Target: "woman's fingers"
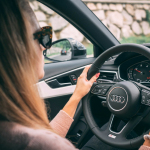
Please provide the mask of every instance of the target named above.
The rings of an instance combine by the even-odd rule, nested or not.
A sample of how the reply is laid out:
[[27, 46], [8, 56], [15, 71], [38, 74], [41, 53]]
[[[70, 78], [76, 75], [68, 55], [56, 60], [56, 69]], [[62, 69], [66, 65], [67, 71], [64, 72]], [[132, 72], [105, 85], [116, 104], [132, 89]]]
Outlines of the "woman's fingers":
[[93, 84], [99, 76], [100, 74], [101, 73], [97, 73], [97, 74], [93, 76], [90, 80], [91, 83]]
[[[89, 69], [90, 69], [91, 65], [87, 65], [89, 66], [85, 67], [81, 75], [80, 76], [80, 77], [87, 78], [87, 74]], [[100, 73], [97, 73], [96, 75], [92, 77], [89, 81], [93, 84], [94, 82], [94, 80], [95, 82], [98, 77], [99, 77]]]
[[75, 94], [77, 98], [78, 96], [81, 100], [82, 98], [82, 97], [86, 95], [90, 90], [91, 86], [93, 85], [94, 81], [97, 81], [95, 80], [99, 77], [100, 73], [98, 73], [95, 75], [89, 80], [87, 80], [86, 75], [87, 77], [87, 73], [90, 67], [91, 66], [87, 66], [82, 73], [78, 79], [75, 91], [74, 92], [74, 96]]

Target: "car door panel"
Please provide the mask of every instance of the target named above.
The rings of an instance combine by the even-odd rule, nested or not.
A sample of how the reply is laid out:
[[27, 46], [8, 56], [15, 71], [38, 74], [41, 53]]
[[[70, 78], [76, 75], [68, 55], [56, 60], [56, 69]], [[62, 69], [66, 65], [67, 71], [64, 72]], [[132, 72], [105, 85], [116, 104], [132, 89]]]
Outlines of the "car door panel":
[[45, 99], [50, 98], [62, 96], [68, 95], [73, 93], [74, 90], [76, 85], [67, 86], [59, 88], [54, 88], [56, 89], [51, 88], [45, 81], [42, 81], [37, 84], [38, 86], [39, 91], [41, 98]]
[[47, 111], [49, 120], [52, 120], [57, 114], [64, 106], [67, 102], [71, 96], [71, 94], [67, 94], [69, 95], [55, 97], [51, 98], [46, 98], [45, 101], [47, 107]]
[[[77, 79], [79, 77], [85, 67], [86, 66], [92, 63], [95, 59], [96, 58], [89, 58], [87, 59], [75, 60], [71, 61], [61, 62], [59, 63], [45, 64], [44, 68], [45, 72], [45, 75], [43, 79], [37, 83], [38, 88], [41, 98], [43, 98], [45, 100], [47, 107], [49, 107], [48, 115], [50, 120], [54, 118], [54, 117], [64, 106], [66, 104], [73, 93], [75, 89], [76, 85], [71, 78], [71, 75], [75, 75]], [[61, 84], [66, 86], [57, 87], [57, 88], [51, 86], [51, 84], [48, 84], [55, 80], [56, 80]], [[65, 85], [66, 83], [70, 83], [69, 85]]]

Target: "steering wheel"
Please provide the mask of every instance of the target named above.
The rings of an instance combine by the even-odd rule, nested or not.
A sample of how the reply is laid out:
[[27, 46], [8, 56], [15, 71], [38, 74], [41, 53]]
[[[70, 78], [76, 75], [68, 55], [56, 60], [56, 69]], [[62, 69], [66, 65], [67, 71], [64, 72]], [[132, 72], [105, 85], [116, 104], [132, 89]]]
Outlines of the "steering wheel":
[[[139, 83], [132, 81], [125, 81], [124, 79], [124, 81], [112, 83], [94, 83], [90, 91], [83, 99], [83, 112], [88, 125], [94, 134], [98, 138], [109, 145], [120, 148], [127, 149], [132, 149], [140, 147], [143, 143], [144, 142], [143, 137], [144, 134], [148, 134], [150, 130], [145, 131], [143, 134], [131, 139], [127, 138], [127, 136], [143, 119], [150, 111], [150, 107], [148, 105], [147, 107], [150, 92], [150, 88], [147, 87]], [[144, 46], [136, 44], [121, 44], [116, 46], [112, 47], [101, 54], [94, 62], [91, 66], [88, 72], [87, 78], [88, 80], [94, 75], [99, 72], [101, 67], [107, 59], [114, 55], [115, 55], [122, 52], [135, 52], [140, 54], [143, 55], [149, 59], [150, 59], [150, 49]], [[106, 103], [108, 108], [111, 113], [110, 119], [109, 119], [107, 127], [104, 129], [99, 128], [98, 124], [95, 121], [91, 111], [90, 102], [91, 98], [93, 95], [102, 96], [106, 98]], [[118, 132], [113, 130], [115, 125], [115, 118], [127, 119], [127, 122], [122, 129]], [[141, 110], [141, 107], [144, 107], [144, 110]]]

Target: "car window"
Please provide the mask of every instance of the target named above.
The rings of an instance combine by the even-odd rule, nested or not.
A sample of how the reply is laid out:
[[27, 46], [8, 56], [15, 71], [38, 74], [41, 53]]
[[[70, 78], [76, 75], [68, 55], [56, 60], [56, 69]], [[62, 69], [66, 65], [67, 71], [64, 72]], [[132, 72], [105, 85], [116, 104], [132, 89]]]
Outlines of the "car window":
[[55, 12], [43, 4], [35, 0], [28, 0], [30, 1], [30, 5], [33, 10], [34, 11], [37, 18], [41, 27], [51, 25], [53, 29], [53, 36], [52, 41], [56, 44], [53, 44], [51, 48], [46, 51], [45, 55], [46, 55], [45, 59], [45, 63], [47, 63], [71, 60], [76, 59], [93, 57], [93, 46], [89, 40], [72, 25], [66, 20]]
[[92, 0], [82, 0], [88, 7], [103, 23], [111, 32], [120, 42], [121, 43], [136, 43], [140, 44], [145, 43], [149, 43], [150, 39], [150, 1], [136, 0], [131, 0], [129, 1], [125, 0], [121, 1], [115, 0], [97, 0], [92, 2]]

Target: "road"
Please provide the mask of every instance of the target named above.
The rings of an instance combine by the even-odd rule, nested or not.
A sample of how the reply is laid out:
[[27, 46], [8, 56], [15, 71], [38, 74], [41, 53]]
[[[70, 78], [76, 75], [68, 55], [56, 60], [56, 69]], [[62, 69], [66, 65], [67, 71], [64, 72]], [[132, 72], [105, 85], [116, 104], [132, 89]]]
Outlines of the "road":
[[68, 55], [62, 55], [60, 54], [52, 56], [50, 58], [55, 60], [64, 61], [72, 59], [71, 58], [71, 52], [69, 53], [66, 54]]
[[[66, 55], [57, 54], [57, 55], [50, 56], [50, 58], [55, 60], [62, 61], [66, 61], [71, 59], [71, 52]], [[88, 58], [90, 57], [93, 57], [93, 54], [89, 55], [85, 56]]]

